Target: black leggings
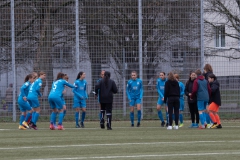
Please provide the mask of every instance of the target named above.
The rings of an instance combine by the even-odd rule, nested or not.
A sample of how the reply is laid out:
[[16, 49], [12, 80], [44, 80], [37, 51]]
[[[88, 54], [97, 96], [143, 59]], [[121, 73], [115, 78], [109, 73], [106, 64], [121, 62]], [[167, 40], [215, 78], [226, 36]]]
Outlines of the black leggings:
[[[193, 103], [188, 103], [191, 116], [192, 123], [200, 123], [199, 122], [199, 114], [197, 104], [197, 102]], [[196, 122], [195, 121], [196, 119]]]
[[111, 127], [112, 113], [112, 103], [101, 103], [101, 113], [102, 115], [101, 120], [105, 119], [104, 118], [105, 111], [106, 111], [107, 119], [108, 126]]
[[167, 100], [168, 106], [169, 121], [169, 125], [172, 126], [173, 120], [172, 118], [173, 112], [174, 109], [175, 119], [175, 125], [178, 125], [179, 117], [179, 110], [180, 102], [179, 97], [175, 96], [177, 97], [168, 97], [168, 102]]

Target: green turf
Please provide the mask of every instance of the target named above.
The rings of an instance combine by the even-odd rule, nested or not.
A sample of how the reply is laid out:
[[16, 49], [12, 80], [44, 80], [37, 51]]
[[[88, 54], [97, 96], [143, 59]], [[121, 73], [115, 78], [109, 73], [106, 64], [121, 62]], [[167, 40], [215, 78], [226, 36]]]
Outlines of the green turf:
[[55, 130], [53, 131], [48, 129], [48, 123], [42, 122], [38, 124], [40, 130], [17, 130], [18, 124], [16, 123], [0, 123], [0, 159], [16, 159], [20, 160], [37, 159], [109, 159], [126, 160], [130, 159], [153, 160], [164, 160], [168, 159], [189, 160], [203, 159], [218, 160], [240, 160], [240, 131], [239, 120], [234, 121], [223, 121], [223, 129], [209, 129], [201, 130], [188, 128], [189, 122], [185, 122], [184, 127], [177, 130], [168, 130], [165, 128], [160, 127], [160, 121], [142, 121], [141, 127], [137, 128], [138, 127], [131, 128], [128, 121], [113, 121], [113, 130], [111, 131], [100, 129], [98, 122], [85, 122], [86, 129], [76, 129], [73, 122], [64, 123], [66, 130], [62, 131]]

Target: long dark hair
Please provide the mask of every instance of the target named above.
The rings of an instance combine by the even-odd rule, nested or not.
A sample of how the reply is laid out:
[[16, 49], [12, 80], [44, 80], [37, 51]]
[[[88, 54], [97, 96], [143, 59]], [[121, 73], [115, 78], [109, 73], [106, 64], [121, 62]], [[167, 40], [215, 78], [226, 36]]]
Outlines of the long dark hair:
[[64, 73], [60, 72], [57, 74], [57, 76], [56, 80], [63, 79], [64, 75]]
[[105, 70], [104, 77], [104, 83], [107, 89], [108, 85], [108, 81], [109, 81], [111, 75], [110, 72], [106, 71]]
[[80, 71], [77, 76], [76, 80], [80, 79], [80, 78], [84, 72]]
[[30, 81], [28, 80], [31, 78], [33, 78], [33, 75], [31, 74], [29, 74], [25, 77], [24, 82]]

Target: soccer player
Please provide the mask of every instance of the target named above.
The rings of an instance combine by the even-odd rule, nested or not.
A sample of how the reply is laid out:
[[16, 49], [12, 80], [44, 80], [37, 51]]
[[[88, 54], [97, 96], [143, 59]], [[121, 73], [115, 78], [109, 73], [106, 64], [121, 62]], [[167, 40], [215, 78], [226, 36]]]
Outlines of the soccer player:
[[26, 130], [24, 129], [29, 128], [28, 123], [24, 121], [26, 116], [26, 112], [28, 112], [30, 114], [32, 113], [32, 109], [30, 105], [27, 100], [27, 97], [31, 83], [35, 82], [34, 81], [34, 79], [32, 74], [30, 74], [25, 77], [24, 83], [20, 89], [20, 93], [18, 97], [18, 102], [21, 113], [19, 125], [19, 129], [22, 130]]
[[57, 114], [58, 113], [59, 113], [59, 117], [58, 120], [59, 120], [57, 129], [60, 130], [64, 130], [62, 123], [64, 115], [63, 110], [63, 104], [62, 97], [63, 91], [66, 85], [67, 86], [73, 88], [75, 88], [76, 87], [70, 84], [65, 80], [63, 79], [65, 75], [61, 72], [59, 72], [57, 76], [57, 77], [56, 81], [53, 82], [51, 90], [49, 94], [48, 99], [51, 109], [53, 110], [50, 119], [50, 129], [53, 130], [55, 129], [54, 122], [56, 118]]
[[[162, 113], [161, 108], [164, 104], [167, 105], [164, 102], [164, 91], [165, 83], [167, 80], [165, 74], [165, 72], [160, 72], [159, 78], [157, 79], [157, 83], [156, 85], [157, 91], [159, 95], [157, 103], [157, 108], [158, 116], [161, 121], [161, 126], [164, 127], [165, 123], [165, 121], [164, 121]], [[166, 114], [166, 118], [167, 122], [166, 126], [168, 126], [168, 117], [167, 106], [165, 106]]]
[[211, 95], [211, 89], [209, 84], [202, 74], [200, 69], [197, 69], [195, 72], [197, 76], [198, 77], [194, 80], [192, 93], [190, 97], [190, 99], [193, 99], [196, 95], [197, 97], [197, 103], [199, 114], [200, 119], [201, 123], [201, 126], [199, 126], [199, 129], [205, 129], [207, 125], [206, 122], [206, 107], [208, 103], [210, 95]]
[[[209, 64], [205, 64], [204, 69], [203, 67], [204, 70], [203, 75], [208, 82], [208, 76], [211, 74], [213, 74], [213, 70], [211, 65]], [[209, 106], [207, 104], [206, 111], [207, 114], [206, 115], [207, 128], [210, 128], [211, 126], [211, 119], [209, 115], [209, 108], [208, 110]]]
[[173, 116], [173, 111], [175, 115], [175, 124], [174, 129], [178, 129], [179, 112], [180, 100], [180, 89], [179, 84], [175, 78], [173, 73], [171, 71], [168, 75], [168, 79], [165, 84], [164, 93], [164, 100], [165, 104], [167, 102], [168, 107], [169, 119], [169, 126], [167, 128], [168, 130], [172, 130]]
[[[101, 109], [101, 104], [99, 100], [99, 93], [98, 92], [100, 91], [96, 92], [95, 96], [97, 96], [96, 99], [97, 97], [100, 108], [99, 116], [100, 122], [103, 116], [104, 117], [105, 112], [102, 112]], [[97, 81], [97, 85], [104, 77], [105, 70], [102, 70], [100, 74], [100, 77]]]
[[137, 73], [136, 71], [132, 71], [131, 74], [131, 78], [128, 82], [126, 91], [129, 102], [130, 108], [130, 114], [131, 126], [134, 127], [134, 107], [136, 104], [138, 113], [137, 111], [138, 118], [137, 127], [140, 127], [141, 115], [141, 105], [143, 94], [143, 87], [142, 80], [138, 78], [137, 77]]
[[181, 82], [178, 80], [180, 79], [179, 74], [174, 74], [175, 79], [178, 81], [180, 89], [180, 100], [179, 115], [179, 120], [180, 122], [179, 127], [183, 127], [183, 118], [184, 104], [184, 95], [185, 85]]
[[220, 89], [220, 85], [218, 81], [217, 82], [217, 77], [213, 74], [209, 74], [208, 76], [208, 80], [210, 84], [211, 90], [211, 94], [209, 102], [210, 103], [209, 108], [209, 114], [211, 118], [211, 119], [214, 123], [211, 127], [212, 129], [219, 128], [219, 129], [222, 128], [221, 121], [220, 123], [220, 118], [218, 114], [219, 108], [220, 105], [221, 107], [221, 100]]
[[[86, 74], [83, 72], [79, 72], [75, 81], [74, 84], [77, 87], [73, 89], [74, 97], [74, 101], [73, 108], [77, 109], [76, 110], [75, 114], [76, 128], [80, 128], [80, 127], [84, 128], [84, 122], [86, 114], [86, 99], [88, 99], [87, 88], [87, 81], [85, 79]], [[80, 109], [82, 110], [81, 121], [80, 126], [78, 122], [79, 121], [79, 117]]]
[[193, 84], [194, 80], [196, 79], [196, 75], [195, 72], [191, 71], [189, 76], [189, 80], [186, 83], [185, 87], [185, 91], [184, 91], [186, 96], [188, 97], [188, 101], [189, 111], [190, 111], [192, 124], [188, 127], [191, 128], [198, 128], [199, 120], [199, 116], [197, 104], [197, 99], [195, 96], [191, 101], [190, 97], [192, 92]]
[[103, 130], [105, 127], [104, 114], [106, 110], [107, 120], [107, 130], [112, 130], [111, 119], [112, 121], [112, 108], [113, 98], [113, 94], [115, 94], [119, 91], [118, 90], [115, 83], [111, 78], [110, 80], [110, 72], [106, 71], [104, 74], [104, 78], [101, 80], [99, 82], [95, 87], [95, 93], [98, 93], [99, 99], [100, 104], [101, 102], [101, 108], [102, 116], [100, 122], [100, 126]]
[[38, 98], [40, 96], [41, 98], [42, 94], [40, 93], [40, 89], [42, 85], [42, 79], [43, 81], [46, 77], [46, 73], [42, 71], [39, 74], [39, 78], [33, 83], [31, 84], [28, 96], [27, 95], [28, 102], [29, 100], [30, 105], [33, 109], [31, 124], [31, 128], [35, 129], [36, 130], [38, 129], [36, 124], [40, 115], [40, 106]]

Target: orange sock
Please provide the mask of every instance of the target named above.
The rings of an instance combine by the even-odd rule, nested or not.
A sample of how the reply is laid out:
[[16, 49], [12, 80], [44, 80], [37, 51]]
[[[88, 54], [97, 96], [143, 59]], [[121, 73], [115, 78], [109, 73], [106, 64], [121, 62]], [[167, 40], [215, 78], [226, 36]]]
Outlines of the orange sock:
[[217, 114], [215, 114], [215, 118], [217, 123], [220, 124], [221, 124], [219, 115]]
[[217, 123], [217, 121], [215, 115], [211, 112], [209, 112], [209, 115], [211, 119], [213, 122], [213, 123]]

